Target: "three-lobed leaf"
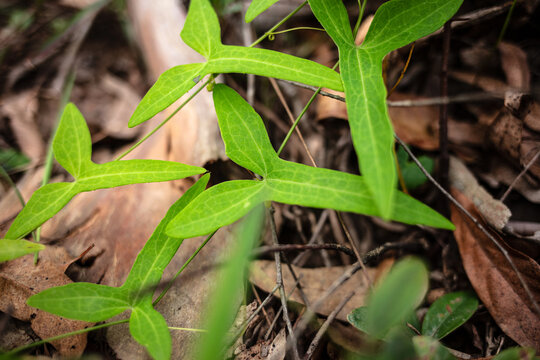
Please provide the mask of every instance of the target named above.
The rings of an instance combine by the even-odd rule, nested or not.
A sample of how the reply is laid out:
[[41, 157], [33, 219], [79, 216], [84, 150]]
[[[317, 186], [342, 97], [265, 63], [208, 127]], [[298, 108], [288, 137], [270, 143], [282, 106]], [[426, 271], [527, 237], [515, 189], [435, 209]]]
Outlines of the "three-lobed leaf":
[[339, 74], [326, 66], [301, 58], [275, 51], [257, 48], [223, 45], [220, 39], [220, 33], [219, 22], [216, 14], [208, 0], [192, 0], [190, 6], [184, 27], [181, 34], [183, 41], [207, 59], [206, 63], [177, 66], [163, 73], [158, 80], [145, 96], [129, 120], [129, 127], [138, 125], [152, 117], [174, 102], [194, 86], [194, 78], [201, 78], [209, 74], [218, 73], [244, 73], [295, 81], [318, 87], [324, 87], [339, 91], [343, 91], [343, 85]]
[[[218, 84], [214, 88], [214, 98], [219, 124], [229, 157], [240, 165], [263, 176], [263, 180], [238, 180], [225, 182], [212, 187], [199, 196], [172, 220], [166, 230], [169, 235], [186, 238], [207, 234], [220, 227], [234, 222], [244, 215], [258, 203], [271, 200], [289, 204], [321, 208], [328, 208], [370, 215], [381, 216], [365, 183], [364, 177], [327, 169], [316, 168], [279, 159], [272, 147], [260, 117], [242, 97], [225, 85]], [[395, 192], [396, 205], [390, 218], [409, 224], [423, 224], [443, 228], [452, 229], [453, 225], [446, 219], [425, 205], [400, 192]]]
[[0, 239], [0, 262], [12, 260], [25, 255], [35, 253], [45, 249], [44, 245], [24, 240]]
[[478, 307], [478, 300], [471, 292], [453, 292], [445, 295], [435, 301], [430, 307], [424, 319], [422, 326], [422, 334], [437, 339], [441, 339], [465, 323], [474, 313]]
[[189, 188], [183, 196], [172, 205], [139, 254], [124, 284], [119, 288], [89, 283], [75, 283], [47, 289], [31, 297], [26, 301], [29, 305], [57, 315], [72, 319], [94, 322], [102, 321], [112, 317], [128, 309], [132, 310], [130, 322], [130, 330], [134, 338], [148, 349], [149, 353], [156, 359], [169, 359], [171, 351], [171, 339], [165, 320], [152, 306], [152, 296], [163, 274], [164, 269], [168, 265], [183, 240], [167, 236], [164, 231], [169, 221], [173, 218], [195, 198], [203, 192], [209, 180], [209, 174], [205, 174], [199, 181]]
[[115, 161], [103, 164], [96, 164], [91, 161], [91, 146], [89, 130], [82, 115], [73, 104], [67, 104], [59, 124], [53, 143], [55, 157], [75, 178], [74, 182], [65, 182], [48, 184], [38, 189], [15, 219], [6, 234], [6, 238], [18, 239], [23, 237], [52, 217], [59, 211], [78, 193], [131, 184], [175, 180], [203, 173], [207, 170], [202, 168], [173, 162], [156, 160], [137, 160]]
[[346, 10], [341, 0], [308, 0], [315, 15], [339, 48], [341, 74], [346, 96], [347, 109], [353, 142], [359, 161], [360, 168], [366, 183], [373, 195], [375, 203], [383, 218], [390, 218], [394, 204], [394, 195], [397, 175], [395, 170], [393, 152], [393, 132], [386, 105], [386, 90], [382, 76], [382, 59], [390, 51], [405, 45], [441, 27], [457, 10], [463, 0], [394, 0], [386, 2], [377, 10], [365, 40], [361, 46], [355, 46]]

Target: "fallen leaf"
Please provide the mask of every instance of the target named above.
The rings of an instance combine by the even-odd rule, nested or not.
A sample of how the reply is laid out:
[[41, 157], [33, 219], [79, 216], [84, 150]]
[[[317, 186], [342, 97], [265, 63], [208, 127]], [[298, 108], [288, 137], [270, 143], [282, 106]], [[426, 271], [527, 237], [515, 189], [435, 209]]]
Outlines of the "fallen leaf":
[[451, 186], [458, 190], [471, 200], [489, 224], [495, 228], [500, 230], [506, 225], [512, 213], [505, 204], [500, 201], [493, 198], [478, 182], [474, 176], [458, 158], [451, 157], [450, 162], [449, 178]]
[[[451, 210], [451, 218], [456, 227], [454, 233], [466, 273], [477, 294], [497, 323], [504, 332], [521, 346], [531, 346], [537, 349], [540, 348], [540, 316], [535, 312], [534, 307], [511, 266], [508, 261], [492, 241], [468, 218], [452, 205]], [[515, 264], [518, 270], [530, 288], [537, 302], [540, 300], [540, 265], [526, 255], [512, 248], [496, 233], [491, 230], [491, 233], [505, 249]], [[468, 198], [455, 189], [451, 192], [461, 204], [486, 227], [479, 212]]]
[[[356, 293], [340, 312], [336, 318], [347, 322], [347, 315], [354, 309], [365, 305], [365, 298], [369, 290], [369, 286], [366, 282], [362, 271], [358, 271], [344, 284], [335, 291], [321, 306], [317, 311], [320, 314], [327, 316], [335, 309], [345, 296], [347, 296], [352, 290], [356, 290]], [[300, 284], [310, 304], [315, 303], [332, 283], [347, 271], [349, 267], [341, 266], [318, 268], [302, 268], [292, 265], [293, 269], [300, 280]], [[271, 292], [275, 286], [276, 282], [276, 269], [274, 261], [262, 260], [252, 262], [250, 269], [250, 281], [258, 287], [267, 292]], [[376, 281], [384, 273], [391, 267], [391, 262], [384, 261], [376, 268], [367, 268], [368, 275], [372, 281]], [[282, 269], [283, 281], [286, 295], [291, 292], [295, 283], [294, 279], [287, 266], [283, 265]], [[302, 298], [298, 289], [295, 290], [288, 300], [298, 303], [303, 304]]]
[[[34, 332], [43, 339], [69, 332], [78, 330], [94, 325], [91, 323], [66, 319], [33, 308], [25, 304], [28, 297], [50, 287], [65, 285], [72, 282], [64, 273], [65, 266], [70, 260], [69, 255], [60, 248], [49, 247], [40, 253], [40, 260], [37, 265], [33, 265], [33, 255], [25, 256], [0, 265], [0, 310], [22, 321], [29, 321]], [[62, 356], [81, 356], [87, 344], [87, 334], [80, 334], [51, 342]]]
[[530, 83], [531, 77], [529, 67], [527, 61], [527, 55], [519, 46], [505, 42], [501, 42], [498, 47], [501, 58], [501, 65], [506, 77], [507, 84], [514, 88], [518, 89], [524, 92], [528, 92], [530, 89]]
[[1, 109], [3, 116], [9, 118], [12, 131], [22, 152], [29, 158], [32, 164], [36, 164], [44, 158], [46, 145], [41, 132], [35, 121], [38, 110], [38, 98], [35, 90], [29, 90], [21, 93], [14, 94], [7, 98], [3, 99]]

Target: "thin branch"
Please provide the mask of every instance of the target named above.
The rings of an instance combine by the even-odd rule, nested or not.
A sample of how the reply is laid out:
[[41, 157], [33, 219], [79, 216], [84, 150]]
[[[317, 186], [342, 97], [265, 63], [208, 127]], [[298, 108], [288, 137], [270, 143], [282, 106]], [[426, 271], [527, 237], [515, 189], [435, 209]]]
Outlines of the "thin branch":
[[322, 250], [323, 249], [340, 251], [356, 259], [356, 256], [352, 250], [344, 246], [337, 244], [284, 244], [286, 245], [268, 246], [264, 246], [254, 250], [254, 256], [258, 256], [262, 254], [273, 252], [292, 251]]
[[330, 314], [317, 333], [309, 346], [307, 351], [304, 357], [305, 360], [310, 360], [322, 337], [325, 333], [332, 322], [343, 308], [350, 300], [355, 294], [357, 290], [354, 290], [342, 300]]
[[514, 271], [536, 311], [540, 316], [540, 308], [528, 285], [512, 259], [505, 248], [501, 244], [479, 221], [436, 181], [422, 165], [409, 148], [396, 134], [395, 137], [400, 144], [405, 150], [428, 179], [465, 215], [476, 225], [478, 229], [484, 233], [496, 246], [506, 259]]
[[500, 201], [503, 202], [512, 190], [518, 181], [522, 178], [532, 165], [538, 159], [540, 155], [540, 150], [538, 150], [538, 151], [532, 159], [527, 163], [525, 167], [517, 176], [512, 182], [509, 186], [505, 193], [501, 196]]
[[[439, 161], [439, 178], [443, 188], [449, 189], [449, 179], [448, 175], [449, 167], [448, 138], [448, 104], [444, 103], [440, 105], [439, 114], [439, 150], [440, 154]], [[451, 29], [450, 20], [444, 24], [443, 37], [443, 51], [441, 68], [440, 79], [441, 82], [440, 87], [441, 98], [445, 98], [448, 97], [448, 61], [450, 49]]]
[[[446, 97], [436, 97], [424, 99], [398, 100], [400, 101], [388, 100], [386, 102], [388, 107], [412, 107], [435, 106], [439, 106], [443, 104], [480, 102], [483, 101], [499, 101], [504, 99], [504, 92], [477, 92], [473, 93], [464, 94]], [[345, 103], [345, 97], [322, 90], [320, 90], [319, 94]], [[314, 91], [315, 92], [319, 88], [293, 81], [277, 79], [280, 81], [286, 82], [299, 87]]]
[[[268, 78], [271, 84], [286, 112], [293, 127], [295, 123], [295, 119], [284, 97], [282, 92], [274, 78]], [[298, 126], [294, 126], [294, 130], [297, 134], [313, 166], [317, 167], [314, 159], [311, 153], [308, 148], [303, 136]], [[278, 154], [279, 156], [279, 151]]]
[[[275, 252], [274, 255], [276, 266], [276, 282], [280, 292], [280, 296], [283, 312], [283, 317], [285, 321], [288, 330], [292, 345], [293, 355], [296, 360], [300, 360], [298, 351], [296, 338], [288, 312], [287, 305], [287, 301], [284, 288], [282, 274], [282, 270], [279, 252]], [[270, 207], [269, 210], [272, 238], [274, 245], [279, 245], [277, 238], [277, 232], [275, 223], [274, 218], [274, 211], [272, 207]]]

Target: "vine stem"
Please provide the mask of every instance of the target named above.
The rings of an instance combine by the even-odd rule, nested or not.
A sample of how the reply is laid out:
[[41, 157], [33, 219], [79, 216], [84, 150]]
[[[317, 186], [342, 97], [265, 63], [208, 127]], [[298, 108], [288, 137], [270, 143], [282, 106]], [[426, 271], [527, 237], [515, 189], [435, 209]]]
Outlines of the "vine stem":
[[20, 352], [48, 343], [68, 337], [85, 333], [107, 327], [120, 324], [129, 322], [129, 319], [125, 319], [121, 320], [97, 325], [95, 326], [66, 333], [31, 343], [14, 349], [4, 354], [6, 356], [9, 358], [9, 356], [14, 355]]
[[120, 160], [126, 156], [134, 150], [162, 127], [174, 116], [198, 94], [209, 84], [213, 81], [213, 77], [212, 76], [203, 84], [180, 105], [165, 119], [157, 126], [136, 143], [123, 153], [117, 157], [114, 161]]
[[153, 306], [157, 305], [169, 290], [172, 286], [174, 282], [183, 271], [204, 247], [212, 238], [219, 229], [213, 232], [209, 235], [207, 237], [203, 242], [197, 249], [183, 265], [177, 272], [160, 294], [157, 299], [153, 302]]
[[267, 37], [274, 33], [274, 31], [278, 28], [289, 19], [293, 16], [305, 6], [308, 2], [307, 0], [306, 0], [302, 3], [285, 17], [259, 38], [254, 42], [250, 45], [250, 47], [254, 47], [255, 46], [261, 42]]

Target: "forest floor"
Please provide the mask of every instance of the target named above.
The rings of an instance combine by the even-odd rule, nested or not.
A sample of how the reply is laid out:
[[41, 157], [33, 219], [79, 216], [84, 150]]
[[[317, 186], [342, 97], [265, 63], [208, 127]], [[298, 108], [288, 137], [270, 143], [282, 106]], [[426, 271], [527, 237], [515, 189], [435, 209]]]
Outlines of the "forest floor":
[[[396, 133], [427, 169], [479, 222], [475, 224], [423, 175], [400, 144], [395, 146], [404, 185], [412, 196], [438, 210], [457, 226], [454, 232], [384, 221], [374, 217], [274, 203], [282, 260], [294, 269], [296, 282], [288, 267], [283, 266], [285, 289], [289, 296], [289, 318], [295, 326], [304, 313], [306, 300], [311, 304], [325, 295], [316, 317], [296, 339], [300, 354], [304, 354], [321, 326], [346, 296], [351, 296], [311, 353], [313, 359], [344, 359], [373, 345], [366, 336], [347, 321], [347, 314], [365, 303], [369, 287], [361, 270], [343, 278], [358, 262], [355, 254], [368, 255], [367, 270], [374, 281], [384, 275], [395, 261], [411, 254], [424, 260], [429, 270], [429, 291], [416, 313], [420, 322], [435, 299], [452, 292], [469, 291], [477, 296], [480, 304], [472, 318], [441, 341], [459, 359], [489, 359], [511, 346], [540, 347], [540, 191], [540, 10], [539, 1], [517, 1], [507, 28], [503, 30], [512, 1], [466, 0], [450, 27], [389, 54], [384, 63], [385, 82], [391, 91], [388, 110]], [[126, 126], [130, 115], [159, 74], [176, 64], [200, 61], [196, 54], [187, 53], [178, 35], [182, 24], [168, 22], [177, 12], [180, 23], [185, 19], [184, 5], [172, 0], [159, 0], [152, 11], [143, 12], [143, 0], [100, 2], [89, 0], [22, 1], [6, 0], [0, 8], [0, 164], [11, 180], [3, 177], [0, 184], [0, 234], [4, 234], [21, 207], [10, 182], [16, 184], [26, 201], [44, 178], [49, 143], [66, 100], [76, 103], [90, 125], [95, 162], [108, 162], [164, 119], [131, 129]], [[0, 348], [7, 350], [74, 329], [79, 325], [52, 322], [24, 309], [26, 298], [37, 289], [79, 280], [116, 286], [123, 283], [137, 254], [169, 206], [193, 183], [193, 179], [156, 186], [137, 185], [118, 190], [100, 190], [75, 199], [42, 229], [42, 242], [48, 246], [41, 258], [51, 266], [34, 268], [32, 262], [0, 265]], [[134, 157], [174, 160], [208, 168], [214, 183], [251, 176], [225, 158], [208, 92], [202, 92], [191, 108], [183, 110], [168, 125], [142, 146]], [[299, 124], [301, 138], [295, 133], [280, 156], [286, 160], [358, 174], [358, 164], [351, 139], [344, 102], [320, 94]], [[243, 95], [262, 117], [275, 148], [280, 144], [314, 91], [285, 81], [229, 73], [218, 78]], [[165, 305], [179, 312], [163, 312], [169, 326], [202, 327], [204, 303], [213, 288], [203, 274], [213, 257], [227, 251], [228, 234], [225, 230], [200, 254], [183, 281], [175, 282], [176, 300], [171, 297]], [[252, 318], [232, 350], [238, 359], [293, 358], [291, 351], [287, 355], [280, 298], [271, 296], [259, 314]], [[76, 351], [44, 344], [28, 353], [47, 357], [89, 355], [107, 359], [134, 359], [147, 357], [125, 330], [102, 329], [69, 343]], [[302, 2], [282, 0], [248, 25], [242, 20], [246, 5], [240, 1], [216, 1], [224, 44], [248, 45]], [[325, 32], [302, 29], [279, 34], [259, 46], [299, 56], [332, 67], [338, 59], [337, 49]], [[269, 229], [255, 252], [242, 309], [250, 315], [273, 290], [277, 282], [273, 243]], [[173, 332], [173, 358], [188, 358], [198, 335]], [[307, 6], [279, 29], [320, 26]], [[170, 278], [201, 242], [185, 242], [167, 274]], [[51, 182], [68, 178], [62, 168], [52, 165]], [[28, 274], [39, 274], [56, 279], [52, 282], [35, 284]], [[368, 1], [365, 14], [367, 20], [383, 1]], [[357, 2], [345, 2], [353, 23], [358, 15]], [[337, 291], [326, 294], [327, 289], [340, 278], [344, 282]]]

